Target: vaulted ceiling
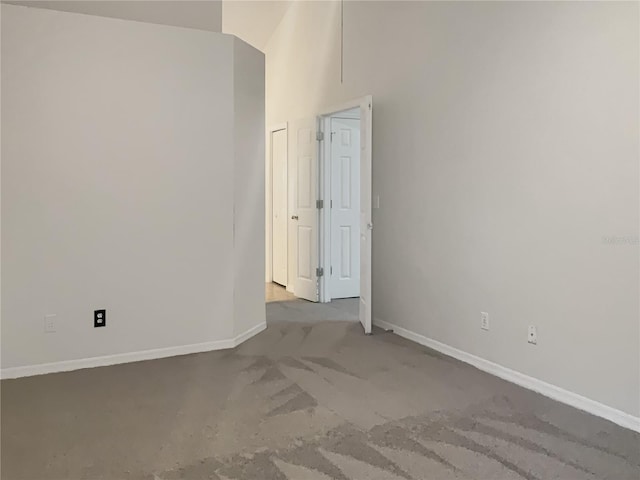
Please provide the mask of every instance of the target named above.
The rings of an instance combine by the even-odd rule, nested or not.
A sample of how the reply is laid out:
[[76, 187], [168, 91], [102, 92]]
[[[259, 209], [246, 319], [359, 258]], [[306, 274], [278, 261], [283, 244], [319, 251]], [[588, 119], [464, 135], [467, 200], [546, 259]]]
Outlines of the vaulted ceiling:
[[213, 31], [220, 31], [222, 21], [220, 0], [89, 0], [1, 0], [5, 3], [84, 14], [161, 24]]
[[2, 0], [2, 2], [40, 8], [44, 8], [78, 13], [177, 26], [229, 33], [237, 36], [262, 51], [291, 4], [293, 0], [80, 0]]
[[222, 8], [222, 32], [234, 34], [253, 46], [263, 51], [276, 28], [293, 2], [293, 0], [224, 0]]

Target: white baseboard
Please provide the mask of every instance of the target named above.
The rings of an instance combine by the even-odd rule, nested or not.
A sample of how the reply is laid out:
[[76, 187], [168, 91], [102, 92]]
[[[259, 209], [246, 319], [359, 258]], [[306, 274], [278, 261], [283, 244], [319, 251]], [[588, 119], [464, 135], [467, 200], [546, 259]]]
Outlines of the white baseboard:
[[237, 346], [245, 341], [261, 332], [267, 328], [266, 322], [257, 325], [240, 334], [233, 339], [233, 347]]
[[640, 418], [583, 396], [548, 383], [463, 351], [390, 323], [374, 318], [374, 325], [387, 330], [391, 330], [398, 335], [405, 338], [471, 365], [483, 371], [563, 403], [600, 417], [604, 418], [633, 431], [640, 432]]
[[223, 340], [148, 350], [103, 356], [33, 365], [0, 369], [0, 378], [5, 379], [15, 378], [61, 372], [141, 361], [157, 359], [175, 356], [234, 348], [266, 328], [266, 322], [255, 326], [233, 338]]

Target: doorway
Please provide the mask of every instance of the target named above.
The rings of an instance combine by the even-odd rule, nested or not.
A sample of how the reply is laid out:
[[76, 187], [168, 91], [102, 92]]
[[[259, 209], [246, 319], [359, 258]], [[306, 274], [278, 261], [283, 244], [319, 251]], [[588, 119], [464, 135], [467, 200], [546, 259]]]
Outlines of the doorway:
[[331, 300], [339, 298], [354, 298], [360, 296], [360, 122], [360, 109], [352, 109], [328, 116], [324, 119], [326, 132], [328, 132], [328, 143], [323, 161], [325, 173], [324, 180], [328, 185], [328, 199], [327, 246], [325, 250], [329, 265], [327, 288], [325, 300]]
[[[321, 303], [344, 297], [357, 296], [359, 305], [359, 318], [366, 334], [371, 333], [371, 292], [372, 288], [371, 269], [372, 197], [372, 97], [368, 96], [325, 111], [318, 117], [322, 140], [320, 150], [320, 184], [324, 198], [329, 199], [329, 209], [323, 209], [320, 215], [320, 265], [331, 275], [323, 275], [319, 280]], [[358, 195], [354, 201], [354, 192]]]
[[271, 241], [272, 281], [286, 288], [288, 281], [288, 209], [288, 200], [287, 187], [288, 183], [287, 152], [287, 127], [271, 131], [271, 172], [272, 186], [271, 191], [272, 207], [271, 218], [272, 236]]
[[372, 97], [367, 96], [320, 113], [316, 116], [288, 122], [284, 128], [271, 128], [268, 137], [270, 142], [268, 167], [267, 230], [267, 282], [275, 282], [300, 299], [323, 303], [345, 299], [356, 306], [365, 333], [371, 333], [371, 231], [373, 227], [371, 217]]

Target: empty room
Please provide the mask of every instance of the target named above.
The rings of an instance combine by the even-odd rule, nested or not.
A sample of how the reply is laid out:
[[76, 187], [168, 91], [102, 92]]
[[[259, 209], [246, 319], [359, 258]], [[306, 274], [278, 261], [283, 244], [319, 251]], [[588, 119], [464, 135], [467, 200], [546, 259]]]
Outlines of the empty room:
[[5, 480], [447, 480], [637, 480], [640, 476], [640, 4], [635, 1], [82, 0], [2, 1], [0, 8], [0, 295], [0, 479]]

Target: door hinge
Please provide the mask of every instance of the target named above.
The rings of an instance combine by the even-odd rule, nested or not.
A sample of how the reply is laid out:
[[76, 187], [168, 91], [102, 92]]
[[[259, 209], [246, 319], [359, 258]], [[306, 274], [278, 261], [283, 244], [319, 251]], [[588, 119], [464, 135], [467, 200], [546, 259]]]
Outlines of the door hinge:
[[324, 132], [320, 131], [317, 131], [316, 134], [316, 140], [319, 141], [323, 141], [324, 139]]
[[334, 274], [333, 273], [333, 269], [331, 265], [330, 270], [330, 275]]
[[322, 267], [318, 267], [316, 270], [316, 276], [318, 277], [322, 277], [324, 274], [324, 269]]
[[321, 198], [320, 200], [316, 200], [316, 207], [317, 209], [321, 209], [324, 208], [324, 202]]

